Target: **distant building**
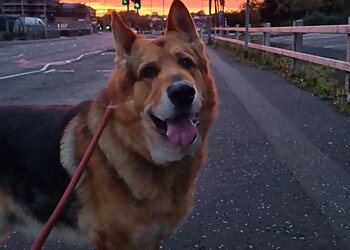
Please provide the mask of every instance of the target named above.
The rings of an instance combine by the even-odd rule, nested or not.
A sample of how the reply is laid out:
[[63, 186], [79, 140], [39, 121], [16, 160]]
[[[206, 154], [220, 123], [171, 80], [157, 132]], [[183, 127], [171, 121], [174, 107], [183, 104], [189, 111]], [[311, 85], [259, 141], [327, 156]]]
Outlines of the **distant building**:
[[66, 34], [71, 35], [81, 35], [90, 34], [97, 31], [97, 23], [96, 10], [90, 7], [83, 4], [68, 4], [64, 3], [57, 6], [55, 13], [55, 22], [59, 24], [59, 28], [64, 36]]
[[50, 19], [54, 16], [55, 8], [59, 5], [59, 1], [57, 0], [2, 0], [2, 10], [3, 14], [13, 16], [24, 16], [37, 17], [41, 18], [45, 20], [46, 18]]

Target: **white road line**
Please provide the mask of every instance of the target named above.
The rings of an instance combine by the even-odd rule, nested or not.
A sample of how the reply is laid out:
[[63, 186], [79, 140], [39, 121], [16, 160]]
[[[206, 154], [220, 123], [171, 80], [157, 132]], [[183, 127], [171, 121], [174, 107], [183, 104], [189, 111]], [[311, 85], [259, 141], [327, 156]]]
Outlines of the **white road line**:
[[100, 56], [107, 55], [114, 55], [117, 53], [113, 52], [104, 52], [100, 54], [102, 55]]
[[96, 72], [102, 72], [106, 73], [109, 72], [113, 72], [115, 70], [96, 70]]
[[61, 73], [73, 73], [76, 71], [73, 69], [68, 69], [66, 70], [56, 70], [56, 72]]
[[24, 54], [19, 54], [21, 55], [13, 56], [13, 58], [18, 58], [24, 56]]
[[43, 72], [44, 74], [56, 72], [57, 73], [73, 73], [76, 71], [72, 69], [61, 70], [53, 69], [49, 70]]
[[324, 46], [324, 48], [332, 48], [339, 47], [339, 45], [332, 45], [328, 46]]
[[0, 80], [11, 78], [22, 76], [32, 74], [39, 73], [43, 70], [36, 70], [38, 71], [33, 71], [22, 73], [10, 75], [6, 76], [0, 77]]
[[45, 73], [43, 74], [50, 73], [56, 71], [56, 69], [52, 69], [50, 70], [42, 72]]
[[39, 70], [32, 71], [21, 73], [10, 75], [0, 77], [0, 80], [2, 80], [17, 77], [32, 74], [43, 72], [47, 70], [48, 68], [49, 67], [55, 65], [63, 65], [72, 63], [82, 59], [84, 56], [101, 53], [103, 51], [92, 51], [94, 52], [85, 53], [81, 55], [76, 58], [69, 60], [60, 61], [56, 62], [52, 62], [48, 63], [45, 65]]

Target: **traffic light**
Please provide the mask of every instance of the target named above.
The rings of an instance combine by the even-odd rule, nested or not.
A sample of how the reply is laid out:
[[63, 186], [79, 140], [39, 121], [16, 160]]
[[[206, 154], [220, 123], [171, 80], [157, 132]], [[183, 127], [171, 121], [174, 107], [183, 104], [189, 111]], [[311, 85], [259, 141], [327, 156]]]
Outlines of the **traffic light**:
[[122, 0], [122, 5], [129, 5], [129, 0]]
[[105, 30], [110, 31], [111, 27], [110, 25], [106, 25], [105, 28]]
[[141, 7], [141, 0], [134, 0], [134, 8], [136, 9], [140, 9]]

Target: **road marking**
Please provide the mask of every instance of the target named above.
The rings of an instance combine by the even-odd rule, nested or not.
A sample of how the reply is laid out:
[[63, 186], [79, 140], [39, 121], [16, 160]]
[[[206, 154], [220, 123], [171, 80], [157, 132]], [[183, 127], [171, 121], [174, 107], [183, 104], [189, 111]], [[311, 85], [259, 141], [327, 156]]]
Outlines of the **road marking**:
[[92, 52], [85, 53], [75, 58], [74, 58], [70, 60], [65, 60], [61, 61], [53, 62], [48, 63], [45, 65], [39, 70], [32, 71], [21, 73], [10, 75], [0, 77], [0, 80], [2, 80], [17, 77], [32, 74], [43, 72], [45, 71], [51, 66], [63, 65], [72, 63], [80, 60], [84, 57], [89, 55], [101, 53], [103, 51], [94, 51]]
[[68, 69], [66, 70], [56, 70], [56, 72], [61, 73], [73, 73], [76, 71], [73, 69]]
[[57, 70], [55, 69], [50, 69], [52, 70], [48, 70], [43, 72], [44, 74], [54, 72]]
[[101, 72], [105, 73], [109, 72], [113, 72], [115, 70], [96, 70], [96, 72]]
[[102, 55], [100, 56], [107, 55], [114, 55], [117, 53], [115, 52], [104, 52], [100, 54]]
[[72, 69], [63, 70], [51, 69], [52, 70], [48, 70], [43, 72], [44, 74], [56, 72], [54, 73], [73, 73], [76, 71]]
[[0, 80], [11, 78], [22, 76], [32, 74], [39, 73], [43, 70], [38, 70], [34, 71], [27, 72], [16, 74], [6, 76], [0, 77]]
[[332, 45], [328, 46], [324, 46], [324, 48], [334, 48], [340, 46], [338, 45]]
[[13, 56], [13, 58], [18, 58], [24, 56], [24, 54], [19, 54], [21, 55]]

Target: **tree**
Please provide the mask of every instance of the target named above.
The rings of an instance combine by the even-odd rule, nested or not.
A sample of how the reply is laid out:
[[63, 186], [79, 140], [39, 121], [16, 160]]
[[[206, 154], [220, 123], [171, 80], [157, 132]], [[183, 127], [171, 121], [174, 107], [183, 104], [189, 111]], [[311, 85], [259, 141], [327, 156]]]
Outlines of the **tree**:
[[265, 0], [262, 4], [259, 10], [263, 22], [271, 22], [272, 25], [279, 25], [279, 17], [276, 16], [275, 11], [277, 8], [277, 0]]
[[261, 16], [263, 22], [271, 22], [273, 26], [284, 24], [290, 24], [294, 20], [312, 16], [313, 16], [317, 24], [317, 19], [326, 19], [324, 20], [319, 20], [320, 23], [327, 23], [328, 21], [333, 23], [340, 22], [338, 23], [344, 22], [345, 18], [350, 15], [350, 7], [349, 0], [264, 0], [262, 4], [259, 9]]

